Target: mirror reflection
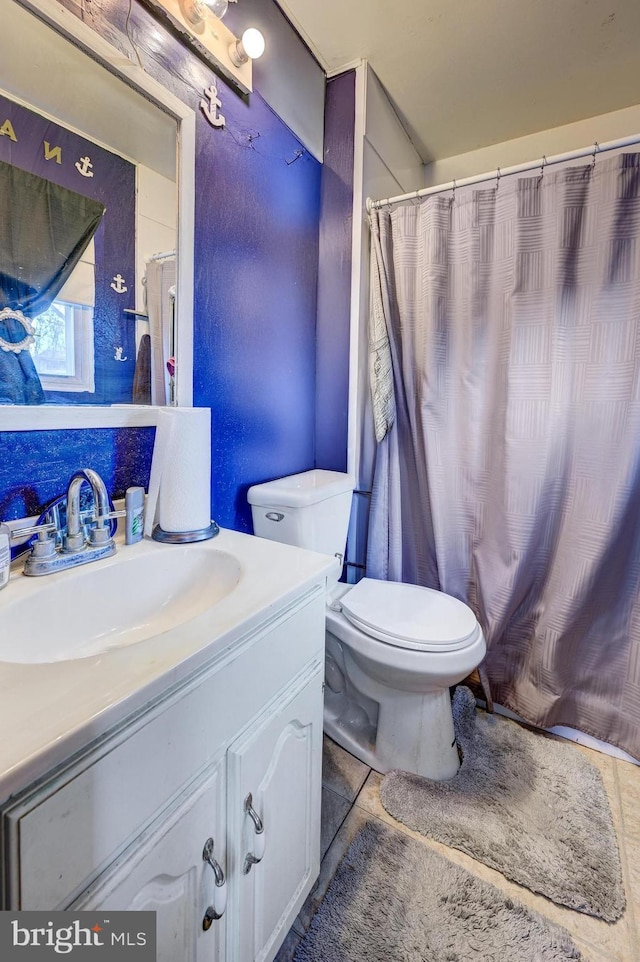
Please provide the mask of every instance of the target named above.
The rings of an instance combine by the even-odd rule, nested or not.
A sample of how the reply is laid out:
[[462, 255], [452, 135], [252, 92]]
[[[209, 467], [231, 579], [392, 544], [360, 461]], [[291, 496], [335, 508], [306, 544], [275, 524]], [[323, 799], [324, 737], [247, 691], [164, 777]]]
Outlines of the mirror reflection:
[[[174, 402], [174, 370], [177, 214], [175, 121], [27, 12], [13, 4], [0, 42], [5, 90], [0, 93], [0, 404], [169, 404]], [[31, 51], [26, 57], [24, 37], [30, 37]]]

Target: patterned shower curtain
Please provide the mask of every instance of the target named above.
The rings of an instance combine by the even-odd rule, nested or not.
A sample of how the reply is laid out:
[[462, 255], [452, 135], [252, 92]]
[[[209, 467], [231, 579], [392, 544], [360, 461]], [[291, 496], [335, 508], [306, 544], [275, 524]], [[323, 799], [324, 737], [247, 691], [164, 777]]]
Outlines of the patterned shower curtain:
[[[368, 576], [436, 587], [465, 601], [474, 609], [488, 640], [486, 667], [495, 700], [537, 726], [571, 725], [640, 757], [640, 154], [621, 154], [590, 164], [516, 178], [426, 198], [421, 203], [372, 213], [371, 369], [378, 436], [367, 559]], [[386, 354], [393, 372], [391, 400], [384, 379]]]

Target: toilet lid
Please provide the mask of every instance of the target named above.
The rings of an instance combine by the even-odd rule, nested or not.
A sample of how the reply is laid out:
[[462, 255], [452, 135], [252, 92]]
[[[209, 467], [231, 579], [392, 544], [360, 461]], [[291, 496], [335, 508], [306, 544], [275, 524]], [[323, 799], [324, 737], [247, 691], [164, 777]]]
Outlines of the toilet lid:
[[477, 636], [480, 629], [474, 614], [468, 606], [454, 597], [430, 588], [394, 582], [388, 582], [364, 578], [343, 596], [341, 603], [343, 613], [351, 622], [368, 634], [395, 646], [420, 650], [457, 650], [470, 644]]

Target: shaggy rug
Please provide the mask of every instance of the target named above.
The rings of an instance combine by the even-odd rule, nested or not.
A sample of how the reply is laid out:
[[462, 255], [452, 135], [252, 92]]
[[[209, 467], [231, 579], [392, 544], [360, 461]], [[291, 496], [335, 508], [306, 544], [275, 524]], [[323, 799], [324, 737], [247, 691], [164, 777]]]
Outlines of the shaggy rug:
[[625, 906], [619, 854], [609, 805], [599, 772], [575, 747], [528, 730], [508, 719], [476, 712], [474, 696], [467, 688], [458, 688], [453, 697], [454, 724], [463, 762], [457, 774], [445, 783], [398, 771], [389, 773], [382, 782], [379, 798], [390, 815], [416, 831], [476, 858], [512, 880], [562, 905], [612, 922], [621, 917]]
[[566, 931], [503, 895], [497, 888], [481, 880], [397, 830], [369, 821], [359, 832], [344, 857], [322, 903], [295, 954], [294, 962], [449, 962], [466, 962], [472, 958], [484, 962], [560, 962], [584, 959]]

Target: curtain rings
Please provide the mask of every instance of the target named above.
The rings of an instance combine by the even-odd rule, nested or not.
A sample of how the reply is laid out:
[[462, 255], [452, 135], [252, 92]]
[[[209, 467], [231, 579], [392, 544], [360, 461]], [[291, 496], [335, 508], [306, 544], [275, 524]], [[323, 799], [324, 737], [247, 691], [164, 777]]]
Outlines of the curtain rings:
[[596, 159], [596, 155], [600, 149], [599, 144], [596, 140], [593, 146], [593, 151], [591, 167], [591, 171], [595, 170]]
[[497, 168], [496, 177], [496, 188], [495, 186], [496, 191], [497, 191], [499, 187], [499, 183], [502, 175], [501, 176], [501, 171], [499, 167]]
[[543, 155], [541, 163], [540, 171], [540, 175], [539, 177], [537, 186], [540, 186], [542, 183], [544, 175], [544, 170], [548, 163], [547, 158], [546, 160], [546, 155]]

